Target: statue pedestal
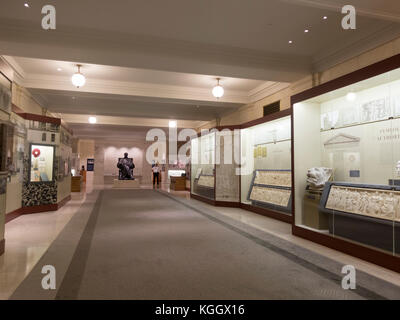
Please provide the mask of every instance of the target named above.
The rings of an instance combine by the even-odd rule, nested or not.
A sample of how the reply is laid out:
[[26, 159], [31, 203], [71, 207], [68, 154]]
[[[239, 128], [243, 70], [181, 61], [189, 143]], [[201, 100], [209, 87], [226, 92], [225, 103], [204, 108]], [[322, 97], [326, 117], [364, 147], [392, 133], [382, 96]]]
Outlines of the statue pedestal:
[[138, 179], [132, 180], [124, 180], [114, 179], [113, 186], [113, 188], [120, 189], [135, 189], [140, 188], [139, 180]]

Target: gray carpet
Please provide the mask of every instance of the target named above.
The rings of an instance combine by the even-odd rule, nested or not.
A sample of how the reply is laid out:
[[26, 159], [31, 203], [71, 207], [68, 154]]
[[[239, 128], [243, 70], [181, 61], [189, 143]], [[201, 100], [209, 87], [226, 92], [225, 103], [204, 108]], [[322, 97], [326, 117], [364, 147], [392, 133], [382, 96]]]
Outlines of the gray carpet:
[[[54, 261], [58, 246], [65, 244], [79, 213], [74, 218], [13, 295], [14, 299], [36, 298], [77, 299], [380, 299], [400, 297], [399, 288], [368, 275], [362, 274], [362, 282], [355, 291], [343, 290], [340, 285], [340, 267], [333, 261], [328, 261], [320, 256], [302, 251], [298, 247], [270, 235], [217, 215], [209, 207], [193, 205], [191, 201], [178, 200], [152, 190], [104, 190], [93, 205], [87, 219], [80, 218], [85, 225], [74, 252], [63, 272], [57, 275], [57, 291], [44, 295], [37, 283], [39, 268]], [[377, 288], [383, 288], [379, 293]]]

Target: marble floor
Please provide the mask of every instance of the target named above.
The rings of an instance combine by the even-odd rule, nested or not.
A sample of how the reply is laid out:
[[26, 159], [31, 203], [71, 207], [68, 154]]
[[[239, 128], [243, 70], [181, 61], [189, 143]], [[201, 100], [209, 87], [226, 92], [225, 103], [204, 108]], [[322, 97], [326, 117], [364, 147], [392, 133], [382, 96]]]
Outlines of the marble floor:
[[[80, 269], [71, 267], [83, 237], [85, 225], [90, 225], [92, 213], [97, 202], [98, 193], [102, 190], [108, 190], [111, 186], [99, 186], [93, 187], [89, 184], [83, 192], [73, 194], [72, 199], [68, 204], [56, 212], [52, 212], [22, 216], [6, 224], [6, 252], [0, 259], [0, 299], [9, 299], [18, 287], [28, 286], [32, 278], [32, 271], [40, 260], [50, 256], [64, 262], [57, 270], [61, 270], [62, 276], [72, 275]], [[288, 224], [240, 209], [234, 208], [213, 207], [196, 200], [191, 200], [187, 191], [170, 191], [167, 185], [162, 185], [160, 189], [174, 198], [179, 199], [186, 208], [178, 205], [175, 211], [183, 211], [189, 208], [201, 212], [209, 212], [220, 221], [227, 219], [224, 223], [229, 225], [240, 224], [236, 226], [251, 233], [263, 232], [257, 236], [268, 236], [271, 243], [276, 241], [278, 247], [282, 245], [279, 239], [288, 244], [295, 244], [297, 248], [307, 250], [303, 255], [309, 257], [310, 261], [324, 257], [334, 260], [338, 265], [351, 264], [355, 266], [357, 270], [363, 272], [366, 279], [371, 275], [378, 279], [400, 286], [400, 278], [399, 274], [353, 257], [346, 255], [292, 235]], [[125, 295], [117, 290], [114, 297], [107, 296], [107, 287], [97, 288], [100, 294], [96, 296], [87, 295], [93, 289], [89, 284], [99, 280], [87, 278], [87, 274], [82, 281], [82, 288], [74, 294], [74, 298], [128, 298], [132, 297], [141, 298], [151, 298], [148, 289], [144, 288], [142, 293], [125, 290]], [[97, 270], [94, 266], [100, 262], [94, 256], [84, 252], [83, 256], [87, 259], [89, 268], [94, 268], [91, 272], [104, 274], [104, 270]], [[58, 295], [42, 298], [64, 298], [71, 298], [70, 291], [68, 287]], [[333, 296], [321, 296], [321, 298], [360, 298], [357, 296], [337, 294], [336, 290]], [[284, 292], [275, 295], [271, 292], [264, 292], [267, 298], [285, 298]], [[101, 241], [101, 229], [93, 228], [94, 236]], [[316, 277], [328, 290], [332, 290], [331, 285], [319, 277]], [[166, 201], [163, 195], [153, 194], [154, 200]], [[13, 298], [27, 298], [22, 289]], [[99, 219], [106, 219], [105, 212], [112, 209], [108, 207], [99, 215]], [[169, 245], [168, 249], [179, 260], [179, 253], [174, 252], [174, 248]], [[111, 221], [104, 220], [105, 230], [109, 231]], [[216, 228], [216, 226], [206, 221], [200, 221], [210, 228]], [[166, 261], [160, 261], [170, 268], [172, 262], [165, 257]], [[93, 247], [89, 252], [99, 250], [99, 256], [105, 253], [98, 248]], [[317, 298], [318, 294], [310, 290], [310, 298]], [[301, 269], [309, 277], [313, 276], [311, 272]], [[144, 226], [152, 227], [151, 221], [147, 221]], [[293, 271], [296, 265], [288, 265], [289, 270]], [[191, 213], [195, 221], [199, 222], [195, 213]], [[275, 261], [282, 258], [278, 255], [273, 255]], [[263, 298], [248, 292], [250, 297]], [[152, 186], [143, 186], [142, 189], [152, 189]], [[123, 215], [119, 218], [123, 221], [128, 217]], [[239, 297], [243, 298], [246, 294], [245, 290]], [[176, 219], [183, 216], [176, 217], [174, 212], [170, 213]], [[150, 261], [154, 257], [150, 255], [146, 258]], [[188, 232], [180, 230], [185, 237]], [[257, 283], [257, 279], [253, 279], [253, 286]], [[253, 250], [250, 245], [245, 251]], [[66, 251], [60, 252], [60, 245]], [[129, 201], [122, 197], [120, 201]], [[236, 237], [232, 237], [232, 241], [237, 241]], [[236, 297], [228, 294], [227, 298]], [[189, 297], [191, 292], [184, 293]], [[331, 268], [328, 261], [326, 267]], [[198, 295], [203, 292], [199, 288]], [[168, 201], [168, 206], [174, 203]], [[253, 261], [257, 266], [259, 261]], [[221, 283], [221, 289], [226, 285]], [[193, 295], [192, 299], [200, 296]], [[218, 295], [211, 295], [215, 299]], [[194, 240], [188, 237], [187, 241]], [[287, 297], [297, 298], [293, 295]], [[224, 232], [220, 228], [218, 232]], [[185, 298], [178, 295], [177, 298]], [[315, 253], [316, 256], [308, 255]], [[215, 265], [220, 261], [216, 260]], [[78, 212], [79, 216], [75, 217]], [[186, 228], [190, 227], [189, 223]]]

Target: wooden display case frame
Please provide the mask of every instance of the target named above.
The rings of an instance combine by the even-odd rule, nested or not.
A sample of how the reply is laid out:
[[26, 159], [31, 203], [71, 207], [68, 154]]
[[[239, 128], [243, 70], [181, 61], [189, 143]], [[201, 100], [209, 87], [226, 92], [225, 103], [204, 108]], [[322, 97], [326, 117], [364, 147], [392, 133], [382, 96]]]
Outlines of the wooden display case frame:
[[291, 96], [291, 116], [292, 121], [291, 125], [292, 137], [292, 190], [293, 194], [292, 209], [293, 216], [292, 229], [292, 233], [295, 235], [356, 257], [373, 263], [395, 271], [400, 273], [400, 256], [392, 255], [377, 249], [372, 248], [364, 245], [309, 229], [295, 224], [296, 209], [295, 202], [295, 184], [294, 186], [295, 176], [294, 167], [296, 155], [294, 151], [294, 142], [293, 137], [295, 137], [294, 124], [294, 109], [296, 104], [321, 95], [368, 79], [400, 68], [400, 54], [391, 57], [355, 71], [302, 92], [295, 95]]

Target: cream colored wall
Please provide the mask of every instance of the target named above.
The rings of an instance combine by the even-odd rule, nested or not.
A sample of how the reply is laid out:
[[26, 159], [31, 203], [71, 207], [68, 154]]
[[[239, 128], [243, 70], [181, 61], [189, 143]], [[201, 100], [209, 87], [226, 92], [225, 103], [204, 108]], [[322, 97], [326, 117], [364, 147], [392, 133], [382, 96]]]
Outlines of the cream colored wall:
[[10, 118], [9, 114], [5, 112], [2, 110], [0, 110], [0, 120], [7, 121], [10, 119]]
[[296, 161], [294, 162], [295, 184], [295, 209], [296, 207], [295, 224], [302, 224], [302, 207], [306, 186], [306, 175], [309, 168], [321, 166], [321, 155], [320, 146], [321, 142], [320, 125], [320, 105], [316, 103], [298, 103], [294, 109], [294, 133], [293, 137], [294, 145], [294, 153]]
[[78, 153], [80, 157], [80, 168], [84, 165], [86, 169], [87, 163], [87, 159], [95, 158], [95, 141], [93, 140], [86, 140], [80, 139], [78, 142]]
[[12, 89], [12, 103], [23, 110], [27, 113], [31, 113], [38, 114], [42, 115], [45, 114], [45, 110], [34, 100], [29, 92], [24, 88], [14, 83], [13, 82]]
[[12, 176], [11, 178], [11, 182], [7, 182], [6, 201], [6, 212], [7, 214], [20, 208], [21, 208], [22, 204], [22, 183], [18, 180], [18, 176]]
[[[224, 116], [220, 119], [220, 125], [233, 125], [240, 124], [263, 117], [263, 107], [269, 104], [280, 100], [282, 110], [290, 108], [290, 97], [314, 86], [324, 83], [362, 68], [400, 53], [400, 38], [396, 39], [374, 49], [366, 52], [360, 55], [314, 75], [310, 75], [298, 81], [293, 83], [288, 87], [273, 94], [269, 95], [258, 101], [244, 106], [232, 113]], [[197, 129], [215, 127], [217, 124], [214, 119], [202, 127]]]
[[57, 182], [57, 203], [58, 203], [63, 200], [71, 194], [71, 177], [69, 176], [65, 176], [63, 180]]

